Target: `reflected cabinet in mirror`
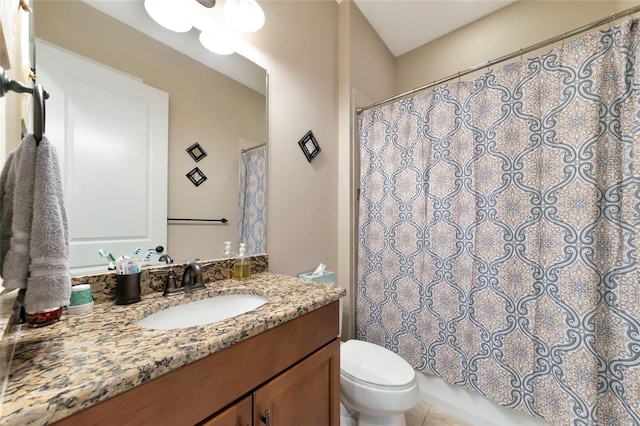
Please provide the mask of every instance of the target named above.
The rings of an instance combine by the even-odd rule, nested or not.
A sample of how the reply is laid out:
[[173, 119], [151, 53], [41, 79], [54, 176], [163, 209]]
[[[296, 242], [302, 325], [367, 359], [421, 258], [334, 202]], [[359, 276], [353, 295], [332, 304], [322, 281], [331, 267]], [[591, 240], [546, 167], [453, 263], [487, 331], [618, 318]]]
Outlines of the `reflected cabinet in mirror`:
[[[59, 148], [70, 226], [70, 265], [74, 274], [105, 270], [106, 264], [95, 252], [101, 247], [117, 256], [128, 255], [141, 245], [143, 250], [163, 244], [175, 262], [196, 258], [206, 259], [223, 257], [225, 241], [232, 241], [232, 253], [236, 252], [240, 242], [246, 242], [251, 254], [266, 253], [266, 148], [267, 130], [266, 71], [238, 55], [219, 56], [205, 50], [198, 42], [195, 34], [172, 33], [160, 27], [146, 15], [142, 1], [34, 1], [35, 66], [39, 81], [52, 94], [47, 104], [47, 136]], [[150, 106], [136, 88], [149, 92], [163, 107]], [[202, 152], [197, 161], [187, 150], [195, 145]], [[197, 167], [199, 184], [195, 185], [189, 177]], [[104, 84], [98, 77], [104, 73], [109, 76]], [[85, 65], [76, 65], [76, 58]]]

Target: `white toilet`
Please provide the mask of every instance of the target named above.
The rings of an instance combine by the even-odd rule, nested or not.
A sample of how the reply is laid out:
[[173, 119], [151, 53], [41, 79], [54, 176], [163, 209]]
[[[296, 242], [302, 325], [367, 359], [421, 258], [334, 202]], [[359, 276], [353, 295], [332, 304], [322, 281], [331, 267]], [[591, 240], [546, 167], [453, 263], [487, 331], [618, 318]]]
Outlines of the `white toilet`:
[[350, 426], [354, 424], [358, 426], [405, 426], [405, 420], [404, 413], [416, 405], [419, 399], [419, 389], [414, 369], [400, 356], [383, 347], [367, 342], [356, 340], [348, 340], [340, 345], [341, 422], [341, 426]]

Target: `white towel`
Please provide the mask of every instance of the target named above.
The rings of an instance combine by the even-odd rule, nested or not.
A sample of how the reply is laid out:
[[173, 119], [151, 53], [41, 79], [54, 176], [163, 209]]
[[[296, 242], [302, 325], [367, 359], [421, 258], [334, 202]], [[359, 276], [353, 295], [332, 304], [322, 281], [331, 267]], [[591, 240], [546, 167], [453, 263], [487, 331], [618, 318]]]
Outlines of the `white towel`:
[[24, 305], [28, 313], [69, 305], [71, 286], [68, 268], [68, 227], [57, 155], [55, 149], [44, 136], [38, 147], [34, 135], [27, 135], [14, 153], [11, 164], [7, 170], [2, 212], [4, 221], [4, 201], [13, 193], [10, 244], [2, 265], [3, 286], [8, 289], [26, 289]]

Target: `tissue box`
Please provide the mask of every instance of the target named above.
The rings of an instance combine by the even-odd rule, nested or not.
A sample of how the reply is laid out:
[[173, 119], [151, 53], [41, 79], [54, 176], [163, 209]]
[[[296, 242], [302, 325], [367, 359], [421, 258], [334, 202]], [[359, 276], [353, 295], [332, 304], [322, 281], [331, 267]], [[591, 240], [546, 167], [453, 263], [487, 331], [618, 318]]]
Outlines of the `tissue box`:
[[304, 274], [299, 274], [299, 278], [305, 280], [317, 282], [322, 283], [331, 283], [331, 284], [335, 283], [334, 272], [324, 271], [323, 275], [312, 276], [313, 272], [303, 273]]

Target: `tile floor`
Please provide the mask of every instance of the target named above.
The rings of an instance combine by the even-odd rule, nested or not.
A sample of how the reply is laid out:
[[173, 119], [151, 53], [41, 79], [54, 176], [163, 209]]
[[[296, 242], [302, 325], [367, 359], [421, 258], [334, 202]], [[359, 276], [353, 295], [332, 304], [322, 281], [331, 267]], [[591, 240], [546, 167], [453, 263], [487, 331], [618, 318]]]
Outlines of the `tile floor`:
[[446, 413], [441, 411], [434, 407], [424, 402], [420, 401], [417, 406], [405, 414], [406, 426], [471, 426], [470, 424]]

